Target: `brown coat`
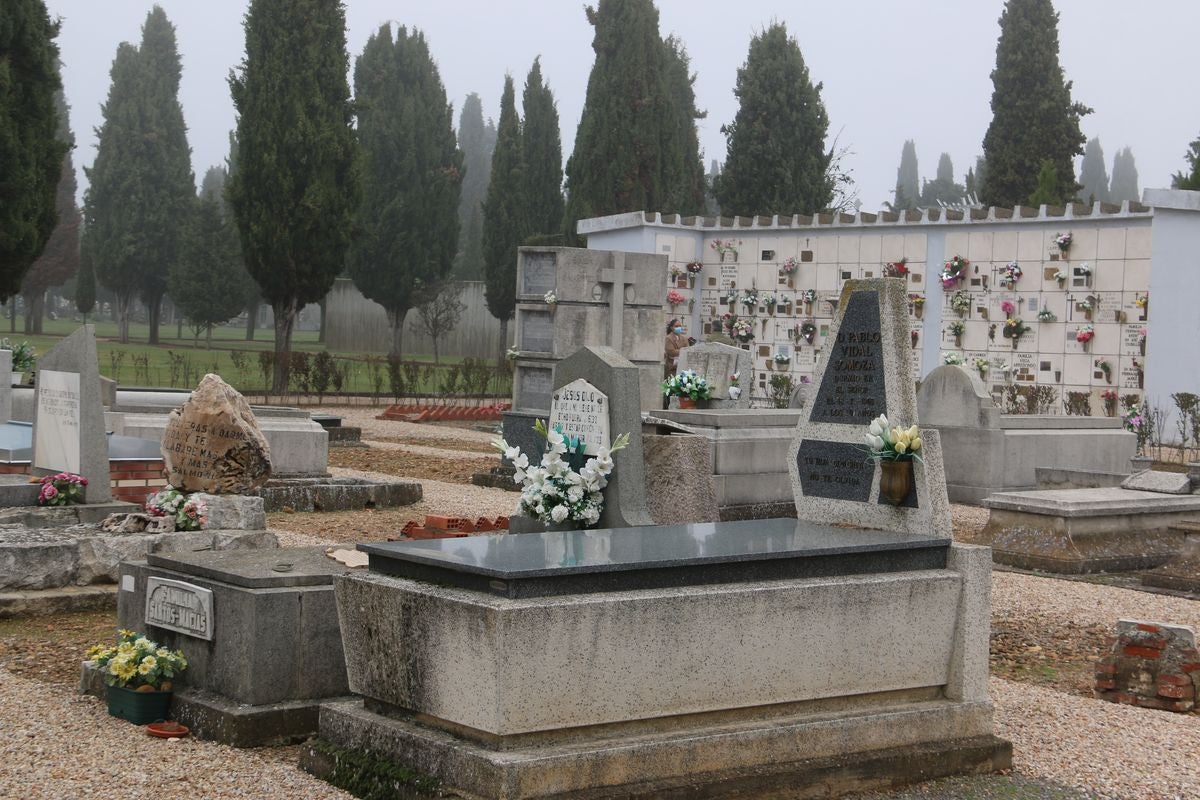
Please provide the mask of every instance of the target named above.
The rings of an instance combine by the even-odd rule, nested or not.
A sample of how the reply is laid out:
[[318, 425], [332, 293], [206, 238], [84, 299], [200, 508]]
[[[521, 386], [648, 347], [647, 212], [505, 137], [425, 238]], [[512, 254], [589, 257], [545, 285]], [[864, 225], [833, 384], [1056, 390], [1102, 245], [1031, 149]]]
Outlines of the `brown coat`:
[[669, 333], [666, 337], [665, 342], [665, 363], [667, 374], [674, 374], [677, 367], [677, 362], [681, 349], [688, 346], [688, 340], [686, 336], [682, 334]]

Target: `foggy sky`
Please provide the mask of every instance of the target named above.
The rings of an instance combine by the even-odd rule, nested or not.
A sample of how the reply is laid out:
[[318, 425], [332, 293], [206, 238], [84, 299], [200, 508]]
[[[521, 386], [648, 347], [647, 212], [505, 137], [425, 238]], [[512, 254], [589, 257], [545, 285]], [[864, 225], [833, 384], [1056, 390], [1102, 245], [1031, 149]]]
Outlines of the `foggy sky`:
[[[661, 33], [679, 35], [691, 55], [698, 106], [709, 115], [698, 123], [704, 163], [725, 158], [725, 141], [719, 127], [734, 118], [737, 106], [732, 91], [752, 34], [778, 19], [798, 41], [814, 82], [821, 81], [831, 130], [853, 152], [849, 159], [864, 210], [877, 210], [891, 196], [903, 141], [915, 139], [922, 177], [933, 179], [939, 153], [950, 153], [959, 183], [980, 152], [990, 116], [991, 80], [1002, 0], [861, 0], [853, 4], [787, 0], [658, 0]], [[1142, 188], [1168, 186], [1171, 173], [1184, 168], [1183, 153], [1200, 132], [1200, 114], [1191, 80], [1192, 33], [1200, 27], [1200, 3], [1193, 0], [1057, 0], [1062, 63], [1068, 80], [1074, 80], [1073, 98], [1096, 109], [1082, 121], [1085, 136], [1100, 136], [1110, 176], [1114, 153], [1126, 144], [1133, 148]], [[482, 97], [485, 116], [497, 117], [504, 72], [512, 72], [519, 92], [534, 56], [541, 56], [543, 73], [558, 101], [565, 158], [571, 151], [593, 60], [591, 35], [581, 3], [573, 0], [449, 0], [417, 3], [350, 0], [346, 4], [351, 66], [371, 33], [388, 20], [424, 31], [457, 120], [464, 96], [473, 91]], [[180, 92], [197, 183], [207, 167], [223, 162], [235, 117], [226, 79], [243, 54], [242, 20], [247, 0], [159, 0], [177, 31], [183, 69]], [[62, 17], [60, 44], [82, 198], [87, 183], [81, 167], [92, 164], [113, 55], [120, 41], [136, 42], [152, 0], [46, 0], [51, 14]]]

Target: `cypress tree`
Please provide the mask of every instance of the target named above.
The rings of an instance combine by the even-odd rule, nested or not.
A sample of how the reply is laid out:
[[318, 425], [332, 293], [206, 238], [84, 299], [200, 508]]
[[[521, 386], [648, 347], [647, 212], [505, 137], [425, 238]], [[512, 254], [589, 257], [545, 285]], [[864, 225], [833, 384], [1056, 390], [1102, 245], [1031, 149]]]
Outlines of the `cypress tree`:
[[139, 295], [148, 312], [150, 344], [158, 343], [160, 311], [170, 269], [178, 261], [180, 244], [190, 216], [195, 193], [195, 185], [182, 109], [178, 97], [181, 68], [174, 27], [156, 4], [149, 13], [143, 28], [139, 54], [142, 90], [144, 95], [141, 133], [145, 140], [142, 192], [146, 193], [139, 233], [140, 243]]
[[94, 267], [91, 256], [84, 244], [86, 240], [81, 238], [80, 264], [76, 277], [74, 291], [74, 302], [77, 309], [84, 318], [94, 309], [96, 298], [96, 284]]
[[902, 148], [901, 160], [897, 172], [897, 180], [891, 209], [897, 211], [915, 208], [919, 197], [919, 185], [918, 162], [914, 140], [906, 140]]
[[96, 156], [91, 168], [85, 168], [88, 184], [84, 199], [84, 229], [81, 244], [84, 262], [90, 266], [92, 277], [113, 293], [120, 340], [128, 343], [130, 306], [139, 286], [139, 270], [142, 265], [142, 254], [138, 246], [140, 222], [148, 214], [143, 193], [142, 154], [145, 143], [140, 133], [141, 105], [141, 75], [137, 49], [128, 42], [118, 46], [110, 73], [111, 81], [106, 101], [102, 108], [103, 121], [97, 132]]
[[962, 185], [955, 183], [952, 159], [947, 153], [942, 153], [939, 159], [935, 180], [924, 183], [921, 198], [921, 205], [925, 207], [934, 207], [958, 205], [963, 203], [966, 193], [966, 188]]
[[1172, 187], [1177, 189], [1200, 190], [1200, 138], [1191, 141], [1187, 152], [1184, 157], [1189, 169], [1185, 172], [1181, 171], [1174, 174], [1172, 178]]
[[47, 241], [44, 251], [26, 274], [21, 289], [26, 309], [24, 326], [26, 334], [42, 334], [45, 293], [49, 288], [62, 285], [75, 275], [79, 267], [80, 227], [80, 213], [75, 200], [77, 186], [71, 151], [73, 140], [70, 129], [68, 107], [60, 90], [54, 98], [58, 117], [57, 139], [68, 147], [61, 160], [60, 173], [55, 195], [55, 206], [58, 222]]
[[511, 75], [506, 75], [501, 101], [496, 146], [493, 154], [491, 176], [483, 209], [483, 240], [485, 299], [489, 312], [500, 321], [502, 347], [507, 343], [507, 326], [515, 311], [517, 248], [525, 238], [528, 229], [522, 199], [523, 188], [526, 184], [524, 176], [520, 121], [515, 106], [515, 93]]
[[696, 108], [694, 89], [696, 74], [690, 70], [690, 59], [681, 41], [670, 35], [664, 42], [664, 72], [668, 101], [666, 108], [670, 116], [664, 132], [662, 185], [664, 189], [663, 207], [671, 209], [681, 214], [698, 214], [703, 210], [706, 192], [705, 177], [700, 152], [696, 121], [707, 116]]
[[739, 69], [734, 93], [740, 101], [735, 121], [723, 129], [727, 138], [727, 157], [716, 193], [724, 213], [741, 215], [812, 214], [828, 207], [833, 198], [833, 182], [829, 174], [831, 155], [825, 144], [829, 121], [820, 96], [822, 84], [813, 84], [797, 43], [778, 22], [751, 40], [746, 63]]
[[1108, 202], [1109, 194], [1109, 179], [1104, 160], [1104, 155], [1098, 138], [1092, 138], [1086, 144], [1080, 171], [1080, 180], [1081, 186], [1080, 197], [1085, 203]]
[[0, 301], [7, 300], [19, 291], [26, 272], [43, 251], [57, 222], [56, 191], [61, 175], [63, 157], [69, 147], [58, 136], [59, 118], [54, 95], [62, 88], [58, 70], [57, 23], [51, 21], [43, 0], [6, 0], [0, 10]]
[[242, 262], [237, 230], [224, 199], [224, 188], [227, 178], [225, 169], [213, 166], [205, 174], [199, 197], [193, 205], [180, 250], [180, 256], [169, 272], [168, 287], [176, 307], [197, 331], [206, 330], [206, 346], [211, 347], [211, 328], [236, 316], [244, 309], [247, 284], [252, 282]]
[[1085, 139], [1080, 129], [1080, 119], [1092, 109], [1071, 100], [1072, 82], [1066, 81], [1059, 62], [1058, 17], [1050, 0], [1007, 0], [1000, 21], [1000, 34], [996, 51], [996, 65], [991, 75], [994, 87], [991, 103], [993, 118], [982, 142], [988, 168], [983, 185], [983, 200], [987, 205], [1014, 206], [1027, 202], [1035, 189], [1043, 162], [1050, 160], [1058, 183], [1050, 193], [1065, 200], [1076, 196], [1080, 186], [1075, 182], [1074, 157], [1082, 153]]
[[1137, 167], [1131, 148], [1127, 146], [1116, 153], [1115, 157], [1111, 180], [1109, 198], [1110, 202], [1119, 204], [1125, 201], [1140, 201], [1139, 179]]
[[458, 134], [458, 143], [463, 155], [464, 169], [459, 209], [460, 232], [459, 247], [453, 274], [461, 279], [478, 280], [483, 276], [482, 235], [482, 207], [490, 177], [492, 152], [495, 145], [495, 128], [490, 121], [485, 125], [480, 97], [472, 92], [465, 100], [460, 114]]
[[247, 52], [239, 69], [229, 80], [238, 117], [237, 136], [239, 155], [227, 192], [238, 226], [245, 265], [274, 311], [275, 343], [274, 392], [286, 392], [293, 326], [303, 305], [323, 299], [344, 267], [353, 217], [360, 195], [357, 155], [349, 91], [344, 6], [337, 0], [252, 0], [244, 19]]
[[452, 110], [422, 33], [400, 26], [393, 37], [390, 23], [371, 36], [356, 63], [354, 77], [359, 136], [364, 155], [364, 200], [356, 220], [360, 234], [350, 251], [349, 272], [360, 292], [386, 309], [392, 333], [390, 356], [401, 357], [403, 325], [408, 311], [434, 297], [451, 268], [458, 244], [458, 212], [463, 161], [452, 126]]
[[554, 97], [548, 85], [543, 82], [539, 59], [535, 59], [526, 79], [522, 100], [524, 120], [521, 130], [521, 143], [524, 185], [522, 193], [527, 234], [548, 236], [560, 232], [564, 210], [562, 190], [562, 153], [558, 114]]
[[1036, 208], [1042, 205], [1059, 206], [1064, 205], [1064, 198], [1060, 193], [1061, 187], [1054, 164], [1051, 160], [1047, 159], [1042, 162], [1042, 166], [1038, 173], [1036, 186], [1026, 204]]
[[[693, 156], [682, 119], [696, 112], [678, 90], [678, 64], [668, 63], [668, 46], [659, 35], [659, 15], [651, 0], [600, 0], [597, 6], [585, 9], [594, 30], [593, 49], [596, 54], [573, 150], [566, 168], [566, 234], [572, 240], [577, 219], [641, 209], [680, 211], [679, 198], [691, 196], [695, 175], [674, 165], [699, 163], [698, 149]], [[667, 185], [665, 181], [681, 181], [683, 185]]]

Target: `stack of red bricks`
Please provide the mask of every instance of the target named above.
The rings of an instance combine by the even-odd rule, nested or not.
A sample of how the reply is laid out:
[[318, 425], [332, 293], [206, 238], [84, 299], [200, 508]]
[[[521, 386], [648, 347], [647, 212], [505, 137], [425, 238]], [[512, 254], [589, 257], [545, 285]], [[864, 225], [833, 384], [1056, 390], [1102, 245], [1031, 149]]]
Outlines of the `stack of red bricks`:
[[426, 515], [423, 526], [414, 521], [407, 522], [402, 529], [399, 537], [388, 537], [389, 541], [412, 539], [456, 538], [468, 536], [474, 533], [508, 530], [509, 521], [508, 516], [500, 516], [493, 518], [479, 517], [473, 521], [469, 518], [438, 515]]
[[429, 406], [408, 404], [404, 405], [392, 405], [375, 418], [378, 419], [417, 422], [434, 421], [500, 421], [502, 411], [508, 410], [511, 404], [506, 402], [482, 406], [453, 406], [445, 405]]
[[1110, 637], [1111, 652], [1096, 665], [1094, 694], [1097, 698], [1114, 702], [1176, 712], [1189, 712], [1195, 708], [1195, 699], [1200, 690], [1200, 655], [1197, 650], [1194, 631], [1186, 627], [1167, 624], [1132, 620], [1119, 620], [1115, 637]]

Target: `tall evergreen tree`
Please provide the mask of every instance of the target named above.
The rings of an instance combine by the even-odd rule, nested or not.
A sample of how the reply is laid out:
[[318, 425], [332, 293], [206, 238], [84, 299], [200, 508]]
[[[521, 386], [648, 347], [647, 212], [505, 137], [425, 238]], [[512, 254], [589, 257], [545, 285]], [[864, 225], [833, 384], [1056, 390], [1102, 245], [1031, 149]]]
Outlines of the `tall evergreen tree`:
[[1110, 187], [1109, 198], [1110, 202], [1119, 204], [1125, 201], [1140, 201], [1140, 196], [1138, 171], [1132, 149], [1128, 146], [1118, 151], [1115, 155]]
[[6, 0], [0, 8], [0, 302], [19, 292], [23, 277], [42, 252], [56, 225], [56, 188], [60, 181], [63, 157], [69, 146], [58, 137], [59, 123], [54, 94], [62, 88], [58, 70], [57, 23], [51, 21], [43, 0]]
[[364, 155], [364, 200], [357, 217], [358, 238], [350, 250], [349, 273], [361, 293], [385, 308], [392, 333], [390, 355], [401, 357], [404, 322], [407, 312], [434, 297], [453, 265], [459, 234], [458, 210], [463, 160], [454, 135], [452, 109], [422, 33], [399, 26], [393, 39], [390, 23], [382, 26], [368, 41], [356, 63], [354, 77], [359, 136]]
[[564, 207], [562, 188], [562, 153], [558, 114], [553, 94], [543, 80], [539, 59], [535, 59], [526, 79], [523, 95], [524, 122], [521, 128], [521, 140], [524, 186], [522, 193], [527, 232], [531, 235], [547, 236], [561, 232]]
[[460, 232], [458, 252], [453, 272], [456, 277], [469, 280], [480, 280], [483, 274], [482, 237], [482, 207], [490, 177], [492, 152], [495, 145], [495, 127], [489, 119], [485, 125], [481, 100], [477, 94], [471, 93], [466, 97], [459, 118], [458, 139], [459, 149], [463, 152], [464, 170], [459, 209]]
[[1200, 190], [1200, 138], [1191, 141], [1187, 152], [1184, 157], [1188, 165], [1187, 171], [1176, 172], [1172, 177], [1172, 187], [1177, 189], [1194, 190]]
[[323, 299], [344, 267], [353, 216], [360, 197], [358, 162], [349, 91], [344, 6], [339, 0], [252, 0], [245, 16], [246, 54], [238, 71], [229, 79], [237, 115], [238, 159], [230, 178], [228, 194], [237, 221], [245, 264], [274, 312], [275, 340], [274, 391], [286, 392], [293, 327], [303, 305]]
[[55, 204], [58, 223], [51, 234], [42, 254], [26, 274], [21, 286], [21, 293], [25, 302], [24, 328], [27, 334], [42, 334], [45, 294], [50, 287], [61, 286], [76, 274], [79, 264], [80, 228], [80, 213], [75, 200], [77, 186], [71, 151], [74, 143], [70, 129], [68, 108], [61, 90], [55, 96], [58, 121], [57, 138], [68, 146], [60, 162], [61, 173], [56, 190]]
[[106, 101], [102, 108], [103, 121], [97, 132], [96, 156], [92, 166], [84, 169], [89, 183], [84, 198], [84, 228], [81, 240], [81, 256], [95, 282], [100, 283], [113, 294], [120, 340], [128, 343], [130, 307], [139, 286], [139, 272], [143, 257], [140, 246], [141, 223], [149, 214], [142, 191], [145, 142], [140, 134], [141, 104], [141, 77], [138, 50], [130, 43], [120, 43], [110, 71], [111, 81]]
[[[689, 195], [695, 177], [677, 165], [699, 163], [698, 152], [692, 156], [683, 118], [695, 114], [694, 103], [686, 109], [686, 97], [679, 89], [679, 64], [667, 62], [668, 47], [659, 34], [659, 15], [651, 0], [600, 0], [597, 6], [585, 9], [594, 30], [593, 47], [596, 56], [589, 79], [585, 103], [577, 131], [573, 151], [566, 168], [566, 234], [572, 239], [577, 219], [641, 209], [654, 209], [670, 212], [688, 210], [677, 205], [677, 198]], [[687, 180], [687, 185], [667, 185], [667, 181]]]
[[1109, 194], [1109, 178], [1105, 164], [1103, 151], [1098, 138], [1092, 138], [1086, 144], [1080, 170], [1080, 198], [1084, 203], [1108, 202]]
[[141, 248], [139, 295], [148, 312], [149, 343], [157, 344], [161, 304], [166, 288], [169, 270], [179, 259], [179, 249], [194, 203], [195, 185], [182, 109], [178, 99], [181, 68], [174, 27], [156, 4], [149, 13], [143, 27], [140, 51], [142, 90], [144, 94], [141, 135], [145, 138], [143, 185], [146, 202], [143, 209], [147, 216], [141, 220]]
[[85, 318], [93, 310], [96, 300], [96, 283], [94, 267], [88, 250], [83, 247], [83, 240], [81, 236], [80, 266], [76, 276], [74, 291], [74, 301], [76, 308]]
[[484, 206], [483, 239], [485, 298], [489, 312], [501, 322], [501, 347], [506, 346], [508, 321], [514, 317], [515, 304], [517, 248], [525, 238], [528, 229], [522, 197], [525, 184], [520, 120], [515, 107], [515, 92], [511, 75], [506, 75], [501, 101], [496, 146], [493, 154], [491, 177]]
[[1072, 82], [1066, 81], [1059, 62], [1058, 17], [1050, 0], [1007, 0], [1001, 17], [995, 69], [991, 73], [994, 88], [991, 103], [993, 118], [982, 142], [988, 168], [983, 185], [983, 201], [990, 206], [1014, 206], [1027, 202], [1035, 189], [1043, 160], [1051, 160], [1058, 183], [1052, 194], [1067, 199], [1075, 197], [1080, 187], [1075, 181], [1074, 158], [1082, 152], [1085, 139], [1080, 129], [1080, 119], [1092, 110], [1071, 99]]
[[739, 69], [734, 93], [740, 101], [735, 121], [723, 129], [727, 138], [727, 157], [716, 194], [724, 213], [741, 215], [812, 214], [828, 207], [833, 197], [833, 184], [828, 170], [831, 154], [825, 144], [829, 122], [820, 94], [823, 84], [813, 84], [796, 40], [789, 36], [783, 23], [775, 23], [751, 40], [746, 63]]
[[1054, 206], [1061, 206], [1065, 202], [1055, 166], [1051, 160], [1045, 159], [1038, 174], [1036, 186], [1026, 204], [1036, 208], [1043, 205]]
[[682, 42], [676, 36], [668, 36], [664, 43], [664, 73], [668, 101], [666, 107], [669, 118], [664, 134], [661, 183], [664, 188], [663, 207], [672, 209], [681, 214], [699, 214], [704, 206], [706, 187], [696, 121], [707, 115], [697, 109], [694, 90], [696, 75], [690, 68], [690, 58]]
[[959, 205], [963, 203], [966, 193], [965, 187], [954, 182], [954, 170], [952, 160], [948, 153], [942, 153], [939, 159], [935, 180], [928, 181], [922, 186], [921, 207], [935, 207]]
[[918, 161], [914, 140], [906, 140], [902, 148], [901, 160], [897, 172], [897, 180], [891, 208], [896, 211], [915, 208], [919, 197], [919, 184]]
[[242, 261], [237, 229], [223, 195], [228, 173], [221, 167], [211, 167], [205, 174], [199, 195], [186, 226], [178, 260], [172, 265], [168, 279], [169, 293], [176, 307], [196, 330], [206, 332], [206, 343], [210, 348], [212, 327], [238, 315], [245, 307], [244, 299], [251, 279]]

